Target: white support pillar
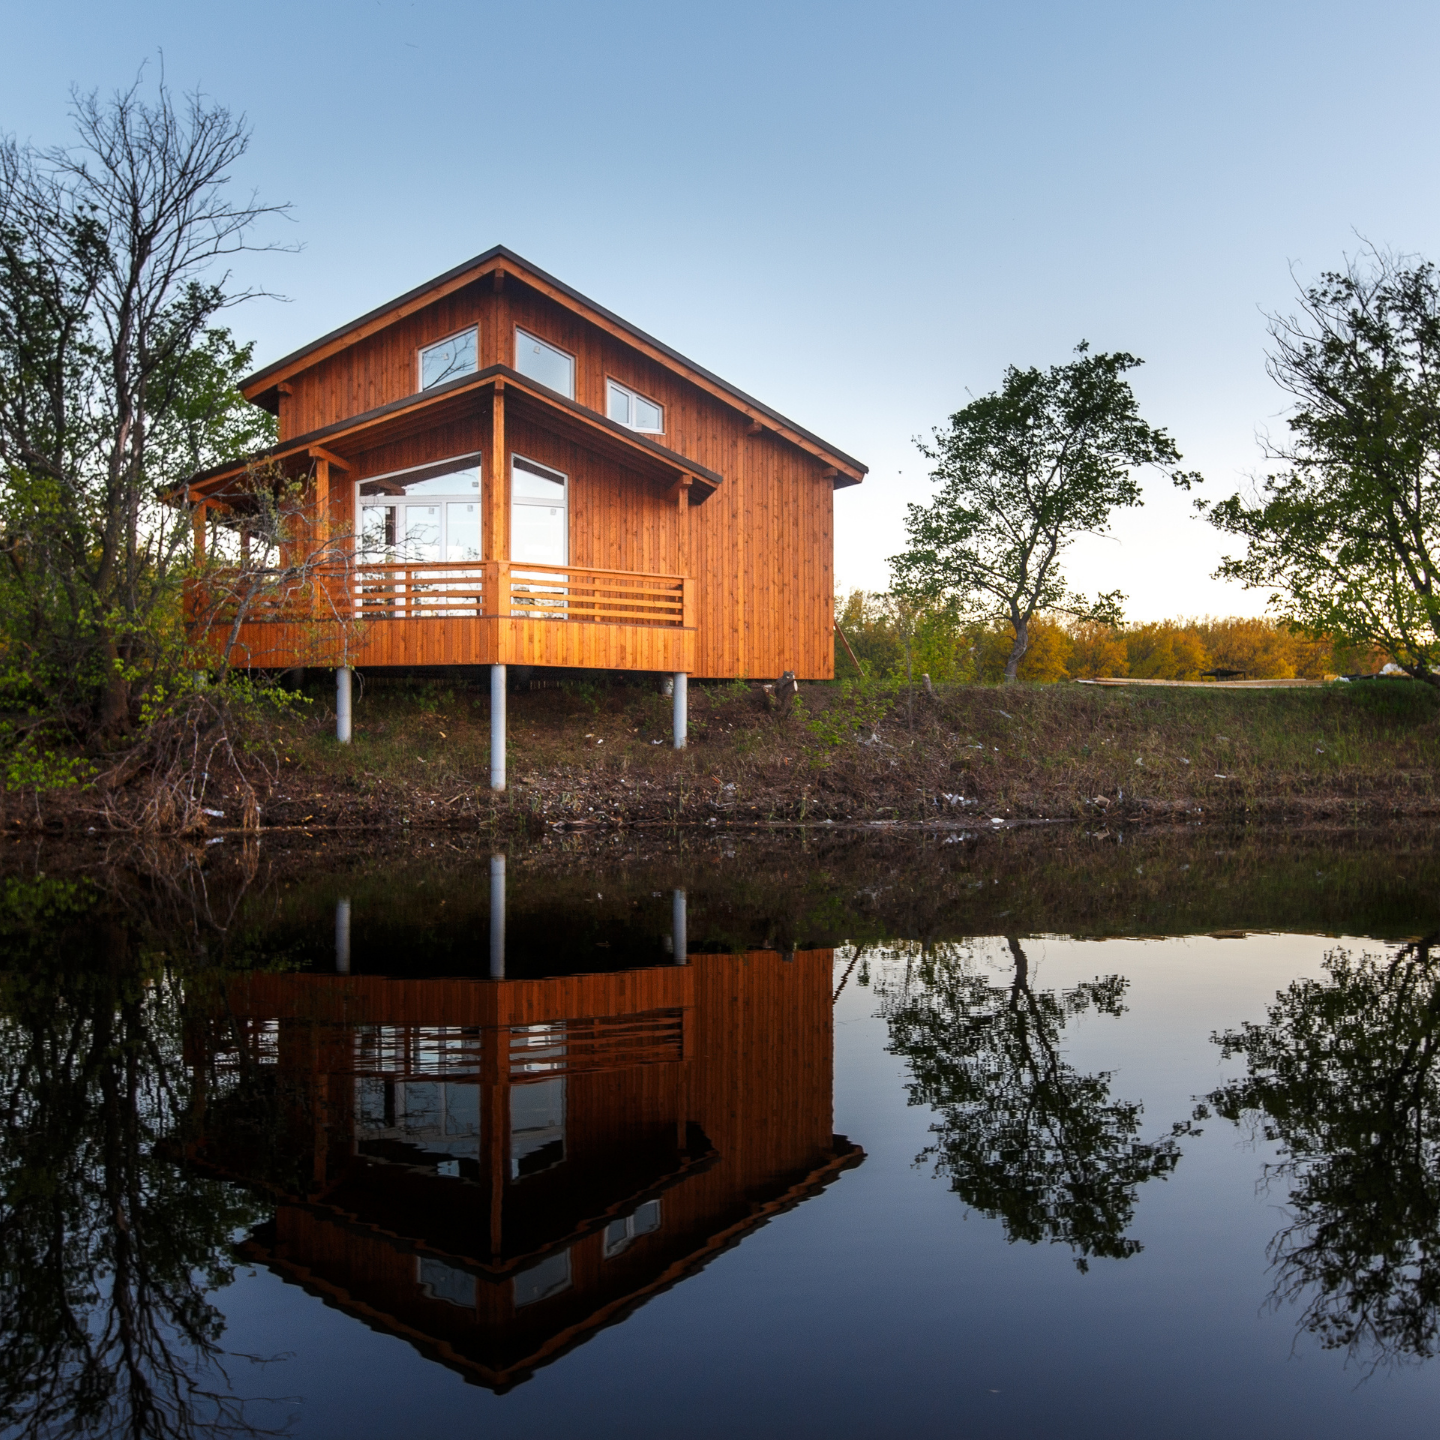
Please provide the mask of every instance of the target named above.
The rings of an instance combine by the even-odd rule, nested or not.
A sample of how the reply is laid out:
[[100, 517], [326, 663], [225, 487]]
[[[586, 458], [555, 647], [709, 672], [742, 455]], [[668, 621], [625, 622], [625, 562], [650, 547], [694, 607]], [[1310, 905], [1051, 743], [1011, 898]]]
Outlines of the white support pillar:
[[351, 901], [348, 896], [336, 900], [335, 917], [335, 971], [340, 974], [349, 974], [351, 966]]
[[673, 745], [677, 750], [686, 748], [688, 724], [688, 676], [686, 672], [675, 672], [673, 678]]
[[507, 667], [502, 664], [491, 665], [490, 684], [490, 729], [491, 787], [493, 791], [504, 791], [506, 787], [506, 699]]
[[505, 974], [505, 912], [506, 890], [506, 856], [498, 853], [490, 858], [490, 918], [489, 941], [489, 971], [491, 979], [503, 979]]
[[675, 889], [672, 893], [672, 945], [674, 962], [681, 965], [688, 964], [687, 909], [687, 898], [685, 889]]
[[352, 668], [343, 666], [336, 669], [336, 738], [339, 743], [350, 744], [352, 739]]

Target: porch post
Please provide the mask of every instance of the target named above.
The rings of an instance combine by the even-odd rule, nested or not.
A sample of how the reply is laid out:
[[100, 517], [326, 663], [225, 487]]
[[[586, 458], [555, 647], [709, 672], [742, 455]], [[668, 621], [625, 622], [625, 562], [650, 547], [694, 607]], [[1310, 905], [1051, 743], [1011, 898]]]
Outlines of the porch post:
[[672, 942], [674, 963], [683, 965], [688, 963], [687, 911], [687, 898], [685, 889], [675, 889], [672, 893]]
[[352, 737], [352, 671], [350, 667], [343, 666], [336, 669], [336, 738], [339, 743], [350, 744]]
[[686, 748], [688, 720], [688, 699], [687, 692], [688, 676], [686, 672], [675, 672], [673, 678], [673, 745], [677, 750]]
[[503, 853], [490, 856], [490, 917], [489, 940], [489, 971], [491, 979], [503, 979], [505, 974], [505, 912], [506, 890], [506, 858]]
[[490, 730], [491, 786], [493, 791], [504, 791], [506, 787], [506, 693], [507, 667], [503, 663], [490, 666]]
[[335, 918], [335, 968], [337, 973], [349, 975], [351, 964], [351, 901], [349, 897], [342, 897], [336, 901]]

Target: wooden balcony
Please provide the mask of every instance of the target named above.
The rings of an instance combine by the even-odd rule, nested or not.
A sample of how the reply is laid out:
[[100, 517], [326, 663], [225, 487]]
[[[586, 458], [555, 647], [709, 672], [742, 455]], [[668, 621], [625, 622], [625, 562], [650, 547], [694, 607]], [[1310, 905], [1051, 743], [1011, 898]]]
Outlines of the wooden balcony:
[[277, 668], [298, 665], [419, 666], [506, 664], [689, 672], [694, 668], [693, 582], [688, 577], [514, 562], [396, 562], [327, 566], [308, 574], [282, 571], [221, 571], [193, 585], [187, 599], [191, 625], [203, 629], [209, 646], [240, 668]]

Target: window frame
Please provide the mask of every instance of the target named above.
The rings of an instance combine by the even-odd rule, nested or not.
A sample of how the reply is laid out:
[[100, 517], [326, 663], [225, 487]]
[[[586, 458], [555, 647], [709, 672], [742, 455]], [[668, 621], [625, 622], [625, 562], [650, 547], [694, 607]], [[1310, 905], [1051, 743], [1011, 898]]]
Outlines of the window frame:
[[[419, 563], [447, 563], [480, 564], [481, 560], [450, 562], [444, 558], [449, 538], [447, 504], [459, 501], [473, 502], [479, 510], [479, 549], [483, 557], [485, 524], [484, 500], [485, 492], [485, 461], [483, 452], [476, 451], [364, 477], [354, 480], [355, 541], [362, 556], [369, 553], [364, 546], [364, 509], [387, 505], [396, 506], [433, 501], [441, 511], [440, 561]], [[429, 471], [438, 471], [437, 479], [448, 471], [475, 470], [478, 488], [473, 492], [443, 492], [409, 501], [404, 493], [369, 495], [362, 494], [363, 486]], [[397, 537], [397, 548], [403, 546], [403, 534]]]
[[[441, 384], [449, 383], [464, 376], [478, 374], [479, 364], [478, 322], [464, 326], [425, 345], [416, 345], [416, 377], [417, 385], [416, 394], [423, 394]], [[475, 337], [475, 363], [471, 369], [450, 377], [446, 380], [437, 381], [428, 386], [424, 385], [424, 357], [426, 353], [468, 333], [473, 333]]]
[[[662, 435], [666, 433], [665, 422], [666, 406], [641, 392], [631, 385], [608, 374], [605, 377], [605, 400], [604, 415], [614, 423], [621, 424], [634, 433], [645, 435]], [[661, 424], [657, 429], [644, 428], [636, 424], [613, 420], [609, 412], [609, 392], [612, 385], [630, 398], [633, 415], [635, 400], [642, 400], [653, 406], [660, 412]]]
[[[513, 346], [512, 357], [516, 373], [572, 401], [576, 401], [578, 377], [578, 360], [576, 355], [551, 341], [516, 324], [513, 328]], [[568, 360], [570, 365], [570, 388], [568, 393], [558, 390], [535, 377], [524, 372], [519, 363], [520, 341], [521, 336], [545, 347]]]
[[[516, 505], [530, 505], [539, 508], [558, 508], [562, 511], [564, 522], [564, 547], [565, 559], [560, 563], [562, 567], [570, 566], [571, 540], [571, 491], [574, 476], [514, 450], [510, 453], [509, 484], [510, 530], [511, 538], [511, 562], [519, 567], [528, 564], [549, 564], [553, 562], [529, 562], [514, 559], [514, 530], [513, 515]], [[557, 507], [547, 500], [521, 496], [516, 497], [513, 479], [517, 461], [523, 466], [529, 466], [548, 475], [563, 479], [563, 504]]]

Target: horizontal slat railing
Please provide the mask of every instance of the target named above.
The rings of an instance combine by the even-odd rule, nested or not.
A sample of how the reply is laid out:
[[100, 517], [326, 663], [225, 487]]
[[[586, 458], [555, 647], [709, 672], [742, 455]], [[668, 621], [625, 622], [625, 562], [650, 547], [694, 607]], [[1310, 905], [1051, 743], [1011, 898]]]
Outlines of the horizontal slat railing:
[[200, 581], [191, 594], [190, 614], [197, 619], [208, 609], [214, 623], [228, 623], [242, 604], [248, 620], [263, 621], [427, 619], [501, 617], [684, 628], [693, 624], [689, 582], [683, 577], [581, 567], [507, 562], [428, 562], [394, 561], [328, 568], [291, 584], [283, 571], [251, 571], [213, 576], [208, 591]]
[[356, 619], [409, 619], [474, 617], [492, 613], [485, 606], [486, 597], [494, 597], [493, 566], [476, 561], [419, 563], [411, 562], [358, 563], [351, 572], [349, 586]]
[[497, 579], [509, 603], [501, 610], [515, 616], [678, 627], [685, 625], [685, 578], [576, 567], [534, 565], [518, 562], [500, 562]]

